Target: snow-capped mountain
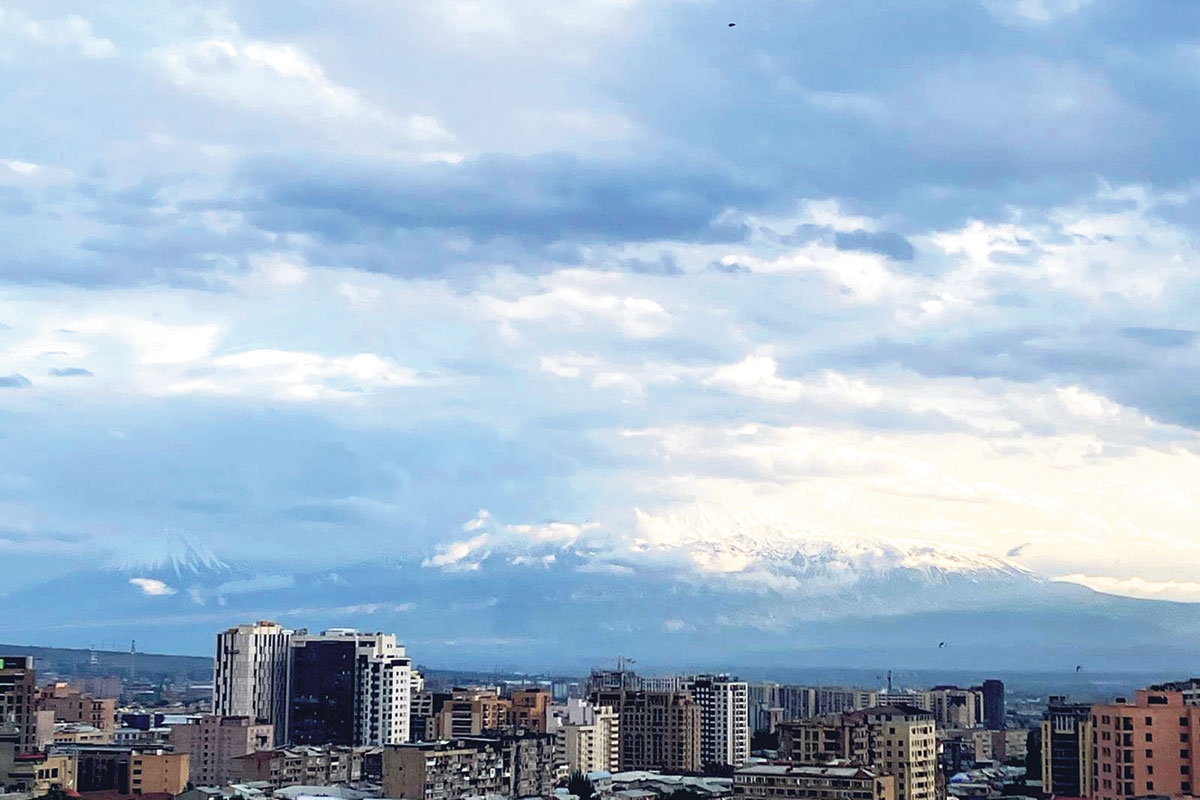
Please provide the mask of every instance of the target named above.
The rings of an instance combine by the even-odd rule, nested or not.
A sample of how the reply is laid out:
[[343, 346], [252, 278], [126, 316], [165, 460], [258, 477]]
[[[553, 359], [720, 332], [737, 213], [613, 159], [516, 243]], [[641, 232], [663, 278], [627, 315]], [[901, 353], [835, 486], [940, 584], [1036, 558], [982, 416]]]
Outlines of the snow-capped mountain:
[[964, 548], [863, 537], [836, 538], [764, 521], [751, 515], [700, 510], [684, 517], [639, 517], [635, 533], [624, 541], [605, 539], [586, 531], [470, 523], [460, 537], [432, 551], [302, 573], [269, 563], [247, 572], [187, 536], [170, 536], [133, 558], [7, 596], [5, 608], [37, 610], [37, 614], [0, 614], [0, 640], [67, 645], [80, 629], [95, 628], [104, 639], [134, 638], [161, 651], [208, 652], [214, 631], [246, 620], [273, 619], [294, 627], [350, 626], [396, 631], [425, 662], [458, 665], [566, 666], [615, 653], [630, 654], [646, 663], [686, 660], [695, 666], [898, 664], [1002, 665], [1030, 668], [1101, 662], [1116, 668], [1187, 660], [1200, 645], [1200, 606], [1120, 598], [1045, 580], [1008, 559]]

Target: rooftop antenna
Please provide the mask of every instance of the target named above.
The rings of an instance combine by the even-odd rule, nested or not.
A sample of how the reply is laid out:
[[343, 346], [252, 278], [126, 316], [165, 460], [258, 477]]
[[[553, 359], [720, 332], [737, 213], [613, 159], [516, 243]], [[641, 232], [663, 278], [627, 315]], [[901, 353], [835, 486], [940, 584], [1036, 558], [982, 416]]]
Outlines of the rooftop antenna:
[[136, 640], [131, 640], [130, 655], [130, 679], [131, 681], [135, 679]]
[[892, 671], [889, 669], [887, 673], [887, 681], [888, 695], [892, 694], [893, 684]]

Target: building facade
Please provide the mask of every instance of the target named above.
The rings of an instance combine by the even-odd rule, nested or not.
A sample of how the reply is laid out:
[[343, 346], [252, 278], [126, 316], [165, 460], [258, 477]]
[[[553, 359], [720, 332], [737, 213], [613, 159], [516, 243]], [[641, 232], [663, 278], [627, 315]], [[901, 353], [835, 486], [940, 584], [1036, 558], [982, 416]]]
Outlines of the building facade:
[[592, 705], [613, 708], [617, 713], [619, 722], [620, 750], [619, 766], [621, 770], [656, 770], [668, 772], [698, 772], [702, 768], [701, 753], [701, 708], [687, 692], [663, 692], [615, 690], [594, 692], [590, 698]]
[[509, 699], [511, 704], [510, 717], [510, 725], [515, 729], [542, 733], [546, 733], [548, 729], [548, 711], [551, 701], [551, 692], [544, 690], [514, 690]]
[[543, 797], [553, 794], [555, 778], [555, 748], [553, 735], [525, 733], [392, 746], [385, 749], [383, 759], [383, 788], [385, 797], [412, 800], [457, 800], [488, 795], [511, 797]]
[[190, 754], [189, 781], [197, 786], [223, 786], [233, 782], [238, 778], [235, 759], [253, 752], [270, 749], [274, 742], [274, 728], [268, 723], [261, 723], [249, 717], [223, 717], [215, 715], [206, 715], [182, 725], [172, 726], [168, 739], [176, 751]]
[[1005, 689], [1002, 681], [994, 679], [984, 680], [982, 687], [983, 715], [983, 723], [989, 730], [1004, 730], [1007, 726], [1007, 717]]
[[1111, 800], [1149, 795], [1177, 797], [1192, 795], [1196, 771], [1200, 767], [1194, 743], [1200, 734], [1200, 706], [1187, 705], [1182, 691], [1137, 690], [1134, 702], [1117, 702], [1111, 705], [1094, 705], [1091, 710], [1091, 723], [1093, 730], [1092, 763], [1093, 797], [1097, 800]]
[[1090, 704], [1069, 704], [1064, 696], [1052, 696], [1041, 724], [1041, 753], [1043, 790], [1046, 794], [1067, 797], [1091, 797], [1093, 793], [1092, 755], [1093, 749]]
[[895, 778], [883, 775], [864, 767], [850, 765], [842, 766], [808, 766], [763, 765], [739, 769], [733, 775], [733, 796], [735, 800], [793, 800], [798, 797], [810, 800], [896, 800]]
[[285, 741], [287, 706], [287, 674], [289, 662], [289, 646], [292, 632], [273, 622], [261, 621], [255, 624], [231, 628], [217, 635], [213, 693], [213, 712], [219, 717], [245, 717], [270, 723], [275, 733], [277, 746]]
[[286, 740], [294, 744], [355, 746], [408, 743], [411, 706], [411, 661], [393, 636], [381, 633], [363, 633], [350, 629], [333, 629], [316, 635], [297, 633], [291, 637], [288, 676], [288, 707]]
[[617, 772], [620, 765], [620, 727], [618, 713], [610, 707], [593, 707], [579, 700], [568, 701], [561, 725], [557, 730], [559, 757], [568, 774], [600, 771]]
[[79, 746], [64, 750], [64, 754], [72, 755], [75, 762], [75, 788], [80, 792], [117, 792], [121, 794], [155, 794], [166, 793], [177, 795], [184, 791], [188, 782], [190, 756], [185, 753], [174, 753], [159, 749], [143, 750], [121, 747]]
[[693, 700], [701, 707], [701, 762], [704, 767], [728, 766], [739, 767], [746, 764], [750, 757], [749, 685], [727, 675], [698, 675], [681, 681], [684, 690], [690, 692]]
[[382, 749], [372, 747], [296, 746], [269, 750], [261, 750], [233, 759], [233, 783], [264, 782], [276, 788], [292, 785], [321, 786], [341, 784], [363, 780], [371, 774], [381, 774], [381, 765], [372, 773], [370, 766], [373, 759], [379, 760]]
[[16, 754], [31, 753], [37, 750], [36, 681], [32, 656], [0, 656], [0, 734], [10, 734], [14, 736]]
[[38, 710], [52, 711], [56, 722], [88, 724], [102, 731], [112, 731], [116, 725], [116, 708], [117, 702], [115, 698], [95, 698], [64, 682], [58, 682], [42, 688], [38, 695]]

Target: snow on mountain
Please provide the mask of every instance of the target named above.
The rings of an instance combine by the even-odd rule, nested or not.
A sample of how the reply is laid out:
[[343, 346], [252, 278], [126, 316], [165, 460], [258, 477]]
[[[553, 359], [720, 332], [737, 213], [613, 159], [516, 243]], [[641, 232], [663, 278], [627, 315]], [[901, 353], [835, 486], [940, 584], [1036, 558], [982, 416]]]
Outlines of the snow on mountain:
[[236, 571], [233, 566], [219, 557], [212, 549], [193, 534], [165, 529], [160, 536], [140, 538], [131, 548], [122, 552], [111, 560], [108, 566], [114, 570], [126, 573], [155, 572], [168, 572], [179, 578], [216, 572], [221, 573], [232, 573]]
[[917, 541], [886, 540], [868, 535], [833, 535], [802, 530], [746, 510], [717, 510], [700, 507], [686, 513], [656, 516], [638, 512], [639, 536], [631, 543], [631, 550], [650, 558], [685, 558], [702, 572], [727, 574], [771, 582], [778, 588], [807, 592], [842, 589], [899, 575], [931, 584], [944, 583], [951, 578], [981, 581], [1023, 582], [1040, 580], [1029, 570], [1009, 559], [974, 549]]

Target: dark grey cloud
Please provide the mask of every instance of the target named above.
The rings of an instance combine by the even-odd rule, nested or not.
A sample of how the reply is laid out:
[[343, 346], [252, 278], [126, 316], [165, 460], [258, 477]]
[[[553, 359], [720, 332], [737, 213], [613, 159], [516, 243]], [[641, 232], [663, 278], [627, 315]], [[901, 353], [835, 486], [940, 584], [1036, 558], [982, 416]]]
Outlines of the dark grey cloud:
[[93, 373], [89, 369], [78, 367], [69, 367], [67, 368], [51, 368], [48, 372], [49, 375], [55, 377], [92, 377]]
[[14, 373], [6, 376], [0, 376], [0, 389], [9, 388], [27, 388], [32, 385], [30, 381], [22, 375], [18, 373]]
[[1157, 347], [1174, 349], [1191, 346], [1197, 339], [1198, 331], [1187, 329], [1145, 327], [1130, 327], [1119, 330], [1122, 336], [1143, 343]]
[[913, 261], [915, 254], [914, 247], [903, 235], [892, 232], [871, 232], [863, 230], [856, 230], [851, 232], [837, 232], [834, 237], [835, 246], [840, 250], [859, 251], [882, 255], [897, 261]]
[[[485, 156], [458, 164], [440, 163], [394, 168], [353, 160], [263, 158], [245, 163], [239, 173], [239, 185], [253, 198], [245, 206], [253, 223], [263, 230], [313, 235], [328, 248], [328, 256], [357, 252], [362, 258], [379, 258], [372, 268], [382, 271], [410, 272], [396, 257], [400, 245], [416, 244], [434, 252], [445, 266], [447, 239], [464, 240], [481, 249], [494, 264], [513, 260], [562, 262], [578, 259], [580, 245], [608, 245], [665, 240], [693, 242], [741, 242], [749, 232], [744, 224], [724, 217], [727, 210], [756, 208], [771, 203], [773, 196], [765, 187], [741, 177], [718, 162], [686, 162], [652, 159], [602, 161], [561, 154], [525, 157]], [[630, 269], [668, 274], [675, 271], [669, 257], [654, 265], [630, 261]], [[462, 244], [453, 244], [461, 261]]]

